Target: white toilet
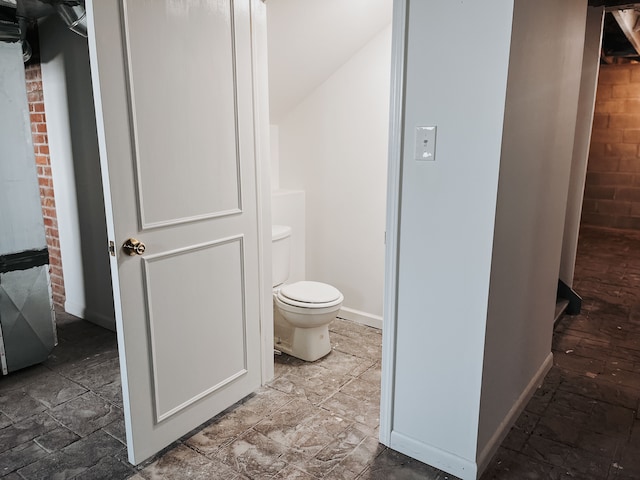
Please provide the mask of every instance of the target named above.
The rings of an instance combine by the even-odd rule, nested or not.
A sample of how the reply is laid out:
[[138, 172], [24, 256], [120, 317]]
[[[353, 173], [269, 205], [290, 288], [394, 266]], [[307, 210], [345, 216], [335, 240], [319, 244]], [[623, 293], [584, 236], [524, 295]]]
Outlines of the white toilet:
[[308, 361], [314, 361], [330, 353], [331, 349], [328, 326], [336, 317], [344, 298], [341, 292], [334, 287], [324, 283], [309, 281], [302, 281], [290, 284], [283, 283], [289, 278], [291, 254], [290, 250], [291, 230], [290, 226], [274, 225], [272, 229], [272, 278], [274, 305], [274, 348], [295, 357]]

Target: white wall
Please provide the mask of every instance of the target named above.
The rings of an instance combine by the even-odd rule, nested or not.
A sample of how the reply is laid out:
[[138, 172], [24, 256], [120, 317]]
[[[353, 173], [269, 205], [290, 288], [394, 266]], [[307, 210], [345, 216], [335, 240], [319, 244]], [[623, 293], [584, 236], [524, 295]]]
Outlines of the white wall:
[[478, 442], [481, 464], [498, 444], [552, 364], [551, 345], [561, 251], [574, 140], [585, 36], [586, 3], [581, 0], [556, 1], [552, 0], [516, 0], [509, 71], [491, 273]]
[[279, 124], [279, 145], [280, 187], [286, 189], [303, 189], [306, 193], [306, 274], [308, 279], [330, 283], [342, 291], [345, 297], [342, 316], [381, 327], [383, 278], [386, 184], [391, 30], [389, 25], [380, 32], [318, 88], [285, 116]]
[[40, 23], [41, 62], [44, 96], [52, 170], [55, 193], [66, 299], [65, 311], [115, 330], [115, 321], [107, 245], [106, 226], [93, 102], [89, 64], [87, 40], [68, 30], [55, 15]]
[[[495, 213], [513, 9], [511, 0], [493, 1], [490, 9], [483, 2], [453, 2], [449, 0], [409, 1], [403, 145], [396, 329], [391, 447], [465, 479], [475, 478], [479, 408]], [[435, 161], [414, 161], [414, 132], [415, 126], [438, 126]]]
[[392, 0], [324, 0], [316, 1], [284, 0], [269, 0], [267, 3], [268, 17], [269, 79], [269, 97], [271, 122], [278, 124], [287, 113], [311, 93], [335, 71], [343, 65], [390, 21], [391, 17]]
[[0, 255], [17, 253], [29, 250], [40, 250], [46, 247], [46, 243], [31, 132], [31, 127], [27, 99], [21, 43], [0, 43]]
[[588, 7], [587, 12], [587, 18], [582, 71], [576, 129], [565, 224], [561, 262], [559, 276], [567, 285], [572, 286], [573, 281], [585, 182], [593, 121], [600, 59], [602, 32], [604, 13], [602, 7]]
[[290, 244], [291, 246], [291, 260], [290, 273], [288, 283], [301, 281], [306, 279], [306, 261], [305, 257], [306, 233], [306, 217], [305, 213], [306, 207], [305, 192], [300, 190], [274, 190], [271, 195], [271, 212], [272, 224], [277, 225], [286, 225], [291, 227], [292, 231]]

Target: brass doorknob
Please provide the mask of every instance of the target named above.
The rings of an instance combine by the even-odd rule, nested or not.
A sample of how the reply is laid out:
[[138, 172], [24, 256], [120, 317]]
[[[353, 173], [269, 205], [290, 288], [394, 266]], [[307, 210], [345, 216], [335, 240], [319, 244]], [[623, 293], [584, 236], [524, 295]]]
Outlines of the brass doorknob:
[[136, 255], [141, 255], [145, 253], [146, 248], [145, 244], [134, 238], [129, 238], [123, 243], [122, 247], [125, 252], [126, 253], [131, 256]]

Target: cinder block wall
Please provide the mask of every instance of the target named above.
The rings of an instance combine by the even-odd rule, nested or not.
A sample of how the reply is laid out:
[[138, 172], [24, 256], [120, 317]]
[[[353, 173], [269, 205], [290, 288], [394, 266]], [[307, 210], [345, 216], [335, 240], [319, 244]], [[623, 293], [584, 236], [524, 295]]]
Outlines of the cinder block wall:
[[65, 293], [58, 230], [56, 210], [50, 161], [46, 119], [43, 94], [41, 68], [39, 63], [25, 66], [25, 74], [33, 143], [38, 176], [42, 208], [46, 234], [46, 240], [50, 258], [50, 275], [53, 294], [53, 301], [56, 308], [64, 310]]
[[603, 65], [600, 70], [594, 122], [591, 143], [581, 224], [626, 229], [640, 229], [640, 65]]

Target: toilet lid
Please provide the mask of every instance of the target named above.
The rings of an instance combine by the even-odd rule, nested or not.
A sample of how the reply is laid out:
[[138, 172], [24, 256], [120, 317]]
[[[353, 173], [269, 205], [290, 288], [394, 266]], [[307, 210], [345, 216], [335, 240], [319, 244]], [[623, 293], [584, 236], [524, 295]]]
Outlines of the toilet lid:
[[298, 302], [319, 304], [333, 302], [343, 297], [339, 290], [332, 286], [324, 283], [311, 281], [302, 281], [283, 286], [280, 291], [280, 296]]

